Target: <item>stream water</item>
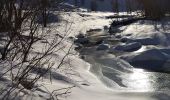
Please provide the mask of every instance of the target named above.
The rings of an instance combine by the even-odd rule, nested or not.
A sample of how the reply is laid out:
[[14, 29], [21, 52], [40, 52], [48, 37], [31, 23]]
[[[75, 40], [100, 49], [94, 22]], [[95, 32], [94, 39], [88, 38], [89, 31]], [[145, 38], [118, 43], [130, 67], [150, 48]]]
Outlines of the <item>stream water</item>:
[[[146, 71], [148, 70], [136, 68], [132, 66], [128, 63], [118, 58], [117, 56], [122, 55], [129, 52], [122, 52], [108, 53], [108, 50], [96, 50], [97, 46], [98, 45], [92, 45], [90, 46], [86, 46], [79, 50], [81, 56], [83, 56], [84, 60], [91, 64], [91, 66], [90, 70], [94, 75], [98, 77], [98, 79], [102, 81], [107, 87], [115, 90], [116, 89], [124, 91], [124, 90], [128, 91], [139, 92], [152, 92], [159, 91], [168, 93], [170, 89], [170, 74], [161, 72]], [[95, 42], [101, 39], [106, 41], [106, 42], [112, 46], [116, 45], [120, 43], [119, 41], [113, 38], [108, 34], [104, 32], [95, 32], [91, 33], [88, 33], [88, 37], [90, 40], [91, 41]], [[134, 54], [136, 52], [135, 50]]]

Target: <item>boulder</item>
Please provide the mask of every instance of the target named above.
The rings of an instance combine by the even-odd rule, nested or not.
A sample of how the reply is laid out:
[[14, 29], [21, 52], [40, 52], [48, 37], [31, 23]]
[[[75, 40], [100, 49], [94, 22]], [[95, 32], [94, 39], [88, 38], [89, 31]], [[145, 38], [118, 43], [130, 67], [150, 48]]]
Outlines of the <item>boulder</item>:
[[79, 38], [77, 39], [73, 42], [84, 45], [89, 43], [89, 39], [85, 38]]
[[67, 38], [72, 41], [75, 40], [75, 37], [71, 36]]
[[132, 34], [130, 32], [129, 34], [125, 34], [125, 36], [132, 36]]
[[86, 32], [99, 32], [103, 30], [99, 28], [95, 28], [97, 29], [91, 29]]
[[120, 41], [124, 43], [129, 41], [130, 39], [125, 37], [123, 38], [121, 38]]
[[143, 45], [159, 45], [160, 44], [160, 40], [159, 39], [150, 37], [144, 38], [130, 39], [132, 38], [123, 37], [125, 38], [121, 38], [121, 42], [126, 43], [138, 42], [142, 44]]
[[102, 39], [101, 39], [97, 41], [96, 42], [95, 44], [97, 45], [102, 44], [104, 40]]
[[141, 43], [135, 42], [134, 43], [130, 43], [121, 45], [117, 45], [117, 46], [112, 48], [113, 50], [118, 51], [132, 52], [138, 50], [142, 47]]
[[97, 48], [97, 50], [106, 50], [110, 48], [110, 45], [108, 44], [100, 44]]
[[116, 34], [115, 37], [116, 38], [120, 39], [122, 36], [120, 34]]
[[81, 33], [77, 35], [77, 38], [85, 38], [85, 35]]
[[143, 45], [156, 45], [160, 44], [160, 41], [158, 39], [149, 37], [150, 38], [145, 38], [133, 39], [129, 39], [128, 42], [139, 42]]
[[103, 28], [105, 29], [103, 30], [108, 30], [109, 28], [109, 27], [105, 25]]

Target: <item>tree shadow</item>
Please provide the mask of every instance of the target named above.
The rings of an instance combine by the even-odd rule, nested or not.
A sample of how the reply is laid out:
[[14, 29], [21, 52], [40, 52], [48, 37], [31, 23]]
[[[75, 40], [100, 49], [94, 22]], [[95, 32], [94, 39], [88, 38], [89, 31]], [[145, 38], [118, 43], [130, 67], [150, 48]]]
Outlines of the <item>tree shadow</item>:
[[50, 78], [49, 77], [53, 80], [58, 80], [62, 82], [72, 84], [76, 86], [80, 86], [76, 83], [77, 82], [72, 79], [59, 73], [52, 71], [51, 69], [47, 71], [47, 69], [46, 68], [34, 67], [31, 72], [32, 73], [41, 75], [41, 74], [45, 75], [42, 77], [46, 78]]
[[[61, 20], [60, 16], [53, 13], [48, 13], [47, 16], [47, 24], [56, 23], [60, 22]], [[39, 15], [36, 22], [39, 24], [44, 24], [43, 21], [43, 16], [41, 15]]]

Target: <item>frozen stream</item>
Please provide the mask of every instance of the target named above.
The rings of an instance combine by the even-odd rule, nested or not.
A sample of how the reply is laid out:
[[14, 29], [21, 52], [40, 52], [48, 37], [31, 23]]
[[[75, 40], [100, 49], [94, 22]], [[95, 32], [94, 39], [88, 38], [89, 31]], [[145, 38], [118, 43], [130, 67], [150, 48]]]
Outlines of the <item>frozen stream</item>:
[[[119, 56], [128, 52], [120, 53], [111, 53], [113, 54], [108, 53], [108, 50], [103, 50], [99, 51], [95, 49], [98, 47], [94, 45], [94, 46], [85, 47], [79, 51], [80, 53], [80, 55], [82, 55], [85, 61], [89, 62], [91, 64], [91, 68], [90, 71], [96, 76], [109, 88], [116, 90], [122, 91], [141, 92], [158, 92], [169, 93], [170, 87], [170, 74], [161, 72], [157, 72], [145, 70], [143, 69], [135, 68], [128, 63], [122, 60], [117, 57], [119, 54]], [[108, 42], [112, 45], [118, 44], [120, 42], [112, 40], [112, 42]], [[102, 36], [103, 37], [105, 37], [105, 39], [108, 39], [106, 34], [106, 36]], [[94, 41], [98, 36], [96, 34]], [[93, 40], [94, 39], [90, 37], [90, 39], [91, 39]]]

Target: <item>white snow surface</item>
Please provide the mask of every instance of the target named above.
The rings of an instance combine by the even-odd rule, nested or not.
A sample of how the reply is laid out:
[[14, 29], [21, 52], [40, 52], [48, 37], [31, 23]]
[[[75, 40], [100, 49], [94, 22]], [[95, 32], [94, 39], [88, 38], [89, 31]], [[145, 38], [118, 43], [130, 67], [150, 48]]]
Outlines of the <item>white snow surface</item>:
[[[157, 100], [156, 97], [160, 93], [158, 92], [143, 92], [139, 91], [137, 92], [133, 91], [121, 90], [120, 91], [116, 89], [114, 90], [107, 87], [93, 74], [89, 71], [90, 67], [90, 65], [86, 62], [81, 59], [80, 59], [78, 55], [70, 55], [66, 60], [70, 61], [70, 64], [67, 64], [63, 65], [61, 69], [57, 70], [55, 70], [55, 66], [57, 66], [59, 62], [62, 59], [54, 59], [56, 55], [60, 58], [64, 57], [64, 53], [65, 52], [61, 51], [53, 55], [52, 54], [53, 60], [56, 63], [53, 69], [52, 70], [52, 79], [53, 77], [52, 83], [47, 75], [45, 79], [38, 81], [38, 84], [42, 84], [44, 85], [40, 87], [40, 90], [33, 91], [23, 90], [20, 95], [21, 95], [20, 99], [25, 100], [45, 100], [49, 98], [49, 94], [47, 93], [62, 88], [69, 87], [74, 85], [75, 87], [71, 89], [71, 93], [59, 96], [59, 99], [64, 100]], [[68, 30], [69, 35], [67, 36], [71, 36], [76, 37], [74, 36], [80, 33], [86, 34], [86, 31], [92, 28], [96, 29], [97, 28], [102, 28], [105, 26], [109, 26], [109, 25], [111, 21], [110, 19], [105, 19], [105, 15], [106, 16], [112, 15], [112, 13], [90, 12], [65, 12], [61, 14], [62, 19], [61, 23], [53, 24], [54, 31], [53, 29], [51, 32], [51, 36], [49, 36], [49, 40], [56, 33], [62, 33], [59, 35], [64, 35], [63, 32], [64, 34]], [[125, 30], [124, 34], [134, 33], [133, 34], [131, 38], [144, 37], [149, 37], [153, 35], [154, 34], [151, 33], [156, 32], [164, 44], [164, 42], [168, 42], [170, 40], [164, 40], [165, 36], [160, 32], [162, 31], [155, 31], [154, 26], [150, 25], [142, 25], [138, 23], [130, 26]], [[73, 43], [69, 40], [65, 41], [61, 46], [66, 46], [65, 51], [67, 51], [69, 46]], [[0, 86], [4, 86], [5, 82], [6, 82], [10, 81], [8, 79], [8, 75], [4, 77], [8, 80], [8, 81], [5, 81], [1, 80], [0, 85]], [[42, 47], [43, 49], [43, 45], [40, 43], [34, 46], [37, 47], [41, 50]], [[2, 73], [5, 69], [4, 65], [0, 65], [4, 68], [1, 67], [1, 71]], [[169, 100], [165, 96], [165, 100]], [[85, 17], [80, 16], [85, 14]], [[74, 49], [73, 52], [75, 52]], [[140, 34], [143, 33], [145, 34]], [[25, 93], [26, 95], [23, 94]]]
[[169, 46], [170, 44], [170, 40], [169, 38], [170, 34], [170, 30], [169, 28], [170, 22], [165, 19], [161, 20], [163, 21], [157, 21], [159, 22], [154, 21], [142, 20], [144, 21], [139, 21], [128, 26], [126, 28], [122, 33], [126, 38], [127, 36], [125, 35], [131, 34], [131, 36], [128, 36], [128, 39], [130, 39], [130, 42], [140, 42], [145, 45], [145, 44], [148, 45], [156, 45]]

